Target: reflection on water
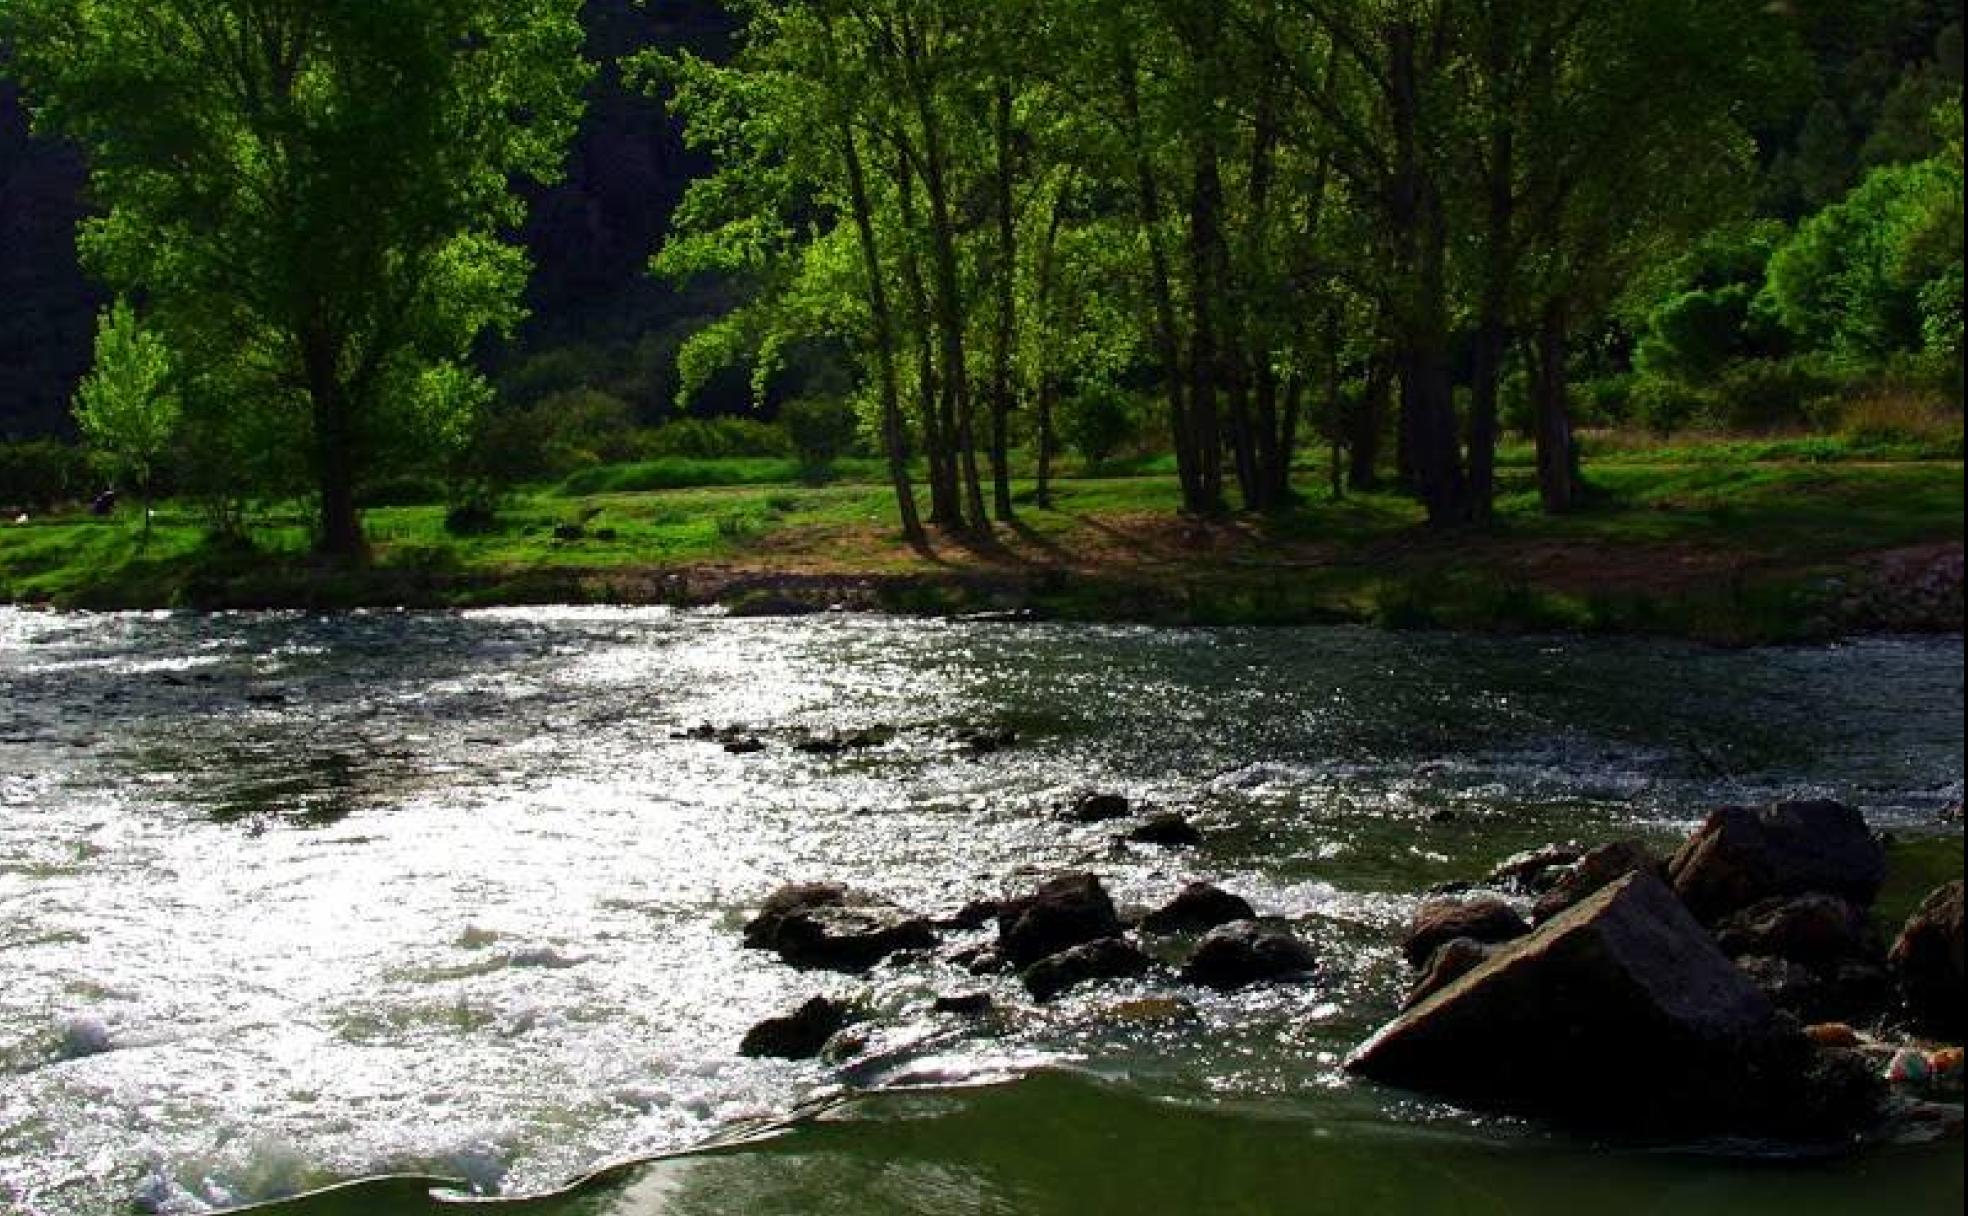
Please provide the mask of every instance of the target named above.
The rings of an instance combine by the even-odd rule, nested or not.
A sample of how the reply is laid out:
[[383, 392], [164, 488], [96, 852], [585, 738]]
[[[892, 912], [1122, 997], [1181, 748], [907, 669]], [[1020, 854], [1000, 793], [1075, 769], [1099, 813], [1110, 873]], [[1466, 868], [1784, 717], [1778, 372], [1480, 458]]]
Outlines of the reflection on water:
[[[824, 1066], [738, 1060], [732, 1048], [750, 1023], [819, 990], [863, 996], [883, 1024], [853, 1081], [973, 1071], [1001, 1058], [1076, 1063], [1107, 1083], [1038, 1078], [900, 1116], [895, 1105], [806, 1128], [767, 1149], [654, 1172], [594, 1210], [655, 1187], [676, 1212], [753, 1210], [728, 1198], [758, 1190], [758, 1210], [815, 1211], [835, 1188], [861, 1211], [1136, 1210], [1182, 1173], [1226, 1187], [1242, 1168], [1316, 1197], [1315, 1164], [1441, 1195], [1491, 1191], [1529, 1211], [1527, 1177], [1574, 1167], [1563, 1153], [1522, 1168], [1527, 1139], [1344, 1081], [1337, 1060], [1391, 1007], [1403, 978], [1385, 943], [1419, 889], [1544, 839], [1634, 831], [1668, 837], [1709, 804], [1801, 794], [1841, 795], [1908, 837], [1961, 794], [1961, 643], [1950, 639], [1742, 653], [1640, 642], [1479, 639], [1344, 630], [1212, 631], [921, 623], [845, 617], [770, 623], [649, 611], [539, 610], [447, 615], [68, 616], [0, 611], [0, 1202], [61, 1216], [128, 1206], [190, 1212], [380, 1172], [436, 1173], [504, 1194], [543, 1190], [606, 1158], [671, 1150], [789, 1106], [841, 1077]], [[1116, 1019], [1116, 1002], [1171, 994], [1161, 980], [1084, 993], [1038, 1011], [998, 985], [1007, 1013], [986, 1033], [929, 1013], [930, 998], [970, 979], [928, 964], [887, 968], [862, 981], [793, 973], [737, 946], [745, 906], [784, 879], [840, 877], [934, 912], [1064, 865], [1098, 868], [1123, 902], [1151, 904], [1197, 876], [1222, 881], [1314, 939], [1327, 963], [1313, 988], [1183, 997], [1182, 1018]], [[1052, 806], [1094, 785], [1190, 812], [1210, 838], [1194, 857], [1114, 843], [1110, 829], [1060, 824]], [[893, 739], [836, 757], [796, 750], [801, 734], [883, 726]], [[685, 736], [700, 724], [741, 726], [765, 748], [749, 756]], [[1474, 1182], [1391, 1167], [1388, 1135]], [[1569, 1183], [1591, 1200], [1653, 1167], [1631, 1164]], [[961, 740], [977, 728], [1016, 731], [1018, 745], [985, 754]], [[369, 1211], [423, 1210], [421, 1201], [371, 1198]], [[1330, 1197], [1371, 1202], [1358, 1179]], [[82, 1026], [100, 1051], [65, 1051]], [[1226, 1102], [1266, 1116], [1207, 1115]]]

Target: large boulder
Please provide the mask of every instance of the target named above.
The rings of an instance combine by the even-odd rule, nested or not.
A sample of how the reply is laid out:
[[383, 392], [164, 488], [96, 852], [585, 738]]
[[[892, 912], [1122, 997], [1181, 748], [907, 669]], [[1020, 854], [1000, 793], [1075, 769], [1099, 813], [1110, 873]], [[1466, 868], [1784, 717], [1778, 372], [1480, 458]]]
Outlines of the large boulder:
[[1933, 891], [1911, 916], [1890, 951], [1889, 960], [1909, 1016], [1925, 1031], [1959, 1041], [1964, 1029], [1964, 1006], [1968, 1006], [1964, 983], [1964, 884], [1959, 878]]
[[1761, 808], [1729, 807], [1715, 811], [1670, 860], [1667, 873], [1675, 891], [1697, 918], [1708, 924], [1769, 898], [1817, 893], [1835, 894], [1861, 907], [1870, 907], [1885, 876], [1885, 854], [1857, 810], [1835, 801], [1785, 802]]
[[1464, 938], [1483, 943], [1504, 942], [1524, 936], [1532, 928], [1512, 906], [1497, 897], [1476, 895], [1464, 897], [1448, 896], [1427, 899], [1419, 906], [1400, 944], [1401, 953], [1411, 967], [1422, 967], [1440, 946], [1454, 939]]
[[1643, 841], [1629, 839], [1609, 843], [1586, 851], [1573, 864], [1550, 871], [1543, 891], [1533, 908], [1533, 920], [1539, 923], [1547, 921], [1629, 874], [1642, 871], [1659, 873], [1661, 864], [1654, 852]]
[[1311, 947], [1290, 933], [1266, 928], [1257, 922], [1246, 920], [1218, 926], [1203, 937], [1180, 974], [1184, 981], [1220, 991], [1230, 991], [1241, 987], [1307, 974], [1317, 969], [1317, 956]]
[[849, 1009], [845, 1004], [817, 995], [806, 1002], [790, 1015], [767, 1019], [754, 1026], [744, 1037], [739, 1048], [740, 1054], [750, 1057], [793, 1059], [808, 1059], [818, 1056], [828, 1041], [848, 1023]]
[[1096, 876], [1086, 873], [1068, 873], [1048, 880], [1029, 895], [1003, 903], [998, 913], [999, 947], [1003, 956], [1020, 969], [1077, 945], [1108, 938], [1119, 938], [1124, 930], [1111, 899]]
[[1157, 934], [1205, 932], [1218, 926], [1236, 921], [1254, 919], [1255, 911], [1247, 901], [1206, 882], [1194, 882], [1187, 885], [1167, 904], [1148, 913], [1140, 923], [1144, 931]]
[[1107, 937], [1073, 946], [1036, 962], [1023, 971], [1021, 978], [1028, 991], [1039, 1001], [1048, 1001], [1083, 983], [1106, 979], [1132, 978], [1143, 974], [1149, 969], [1150, 961], [1137, 947], [1120, 937]]
[[785, 962], [798, 967], [853, 972], [864, 971], [896, 951], [934, 947], [937, 938], [928, 920], [879, 897], [838, 884], [792, 884], [773, 893], [743, 932], [747, 947], [775, 950]]
[[1588, 1125], [1689, 1133], [1724, 1131], [1804, 1135], [1839, 1134], [1872, 1112], [1875, 1095], [1843, 1061], [1828, 1061], [1716, 947], [1708, 935], [1659, 879], [1642, 871], [1617, 881], [1520, 940], [1498, 947], [1493, 956], [1386, 1025], [1348, 1060], [1350, 1070], [1388, 1084], [1442, 1095], [1470, 1105], [1547, 1116]]

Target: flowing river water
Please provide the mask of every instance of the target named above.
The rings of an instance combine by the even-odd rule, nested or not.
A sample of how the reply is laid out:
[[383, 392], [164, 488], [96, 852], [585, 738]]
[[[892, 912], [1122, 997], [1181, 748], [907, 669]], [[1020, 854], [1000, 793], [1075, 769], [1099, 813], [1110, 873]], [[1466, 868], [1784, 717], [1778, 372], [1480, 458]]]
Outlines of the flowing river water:
[[[1752, 1146], [1593, 1145], [1532, 1124], [1472, 1115], [1346, 1077], [1343, 1056], [1393, 1011], [1407, 978], [1390, 944], [1422, 891], [1544, 840], [1641, 834], [1668, 846], [1712, 805], [1818, 793], [1848, 799], [1895, 837], [1895, 863], [1959, 874], [1961, 833], [1936, 818], [1962, 795], [1962, 659], [1958, 637], [1736, 652], [1641, 640], [1497, 639], [1324, 628], [1214, 631], [825, 617], [761, 622], [659, 610], [549, 609], [450, 614], [68, 615], [0, 609], [0, 1210], [45, 1215], [206, 1211], [374, 1179], [273, 1209], [287, 1215], [440, 1213], [465, 1198], [535, 1196], [510, 1210], [566, 1216], [811, 1213], [1763, 1212], [1960, 1211], [1960, 1142], [1882, 1147], [1835, 1161], [1776, 1160]], [[1294, 925], [1323, 958], [1314, 982], [1220, 996], [1159, 979], [1085, 989], [1036, 1008], [1007, 980], [977, 980], [932, 959], [884, 967], [862, 978], [796, 972], [739, 944], [747, 909], [782, 880], [842, 879], [936, 914], [1065, 868], [1095, 869], [1123, 904], [1157, 904], [1190, 878], [1211, 878]], [[743, 1060], [734, 1049], [748, 1026], [817, 992], [859, 996], [875, 1014], [863, 1052], [829, 1064]], [[1196, 852], [1115, 843], [1115, 827], [1066, 825], [1054, 807], [1096, 787], [1190, 813], [1207, 835]], [[791, 749], [799, 730], [896, 726], [889, 745], [832, 759]], [[629, 1169], [565, 1196], [544, 1194], [600, 1164], [707, 1145], [709, 1152]], [[767, 747], [749, 756], [680, 736], [699, 723], [746, 725]], [[930, 1011], [935, 995], [985, 988], [999, 1012], [976, 1023]], [[980, 756], [957, 741], [975, 728], [1015, 730], [1018, 744]]]

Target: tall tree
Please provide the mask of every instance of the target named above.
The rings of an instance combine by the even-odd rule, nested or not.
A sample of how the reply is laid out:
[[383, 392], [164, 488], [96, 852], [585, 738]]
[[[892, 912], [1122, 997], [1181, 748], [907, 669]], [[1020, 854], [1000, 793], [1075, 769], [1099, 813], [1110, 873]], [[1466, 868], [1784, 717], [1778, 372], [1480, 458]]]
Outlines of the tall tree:
[[464, 387], [463, 361], [479, 335], [517, 321], [527, 258], [506, 239], [524, 217], [517, 179], [552, 180], [581, 109], [580, 0], [148, 0], [141, 4], [11, 0], [0, 11], [0, 30], [42, 129], [74, 138], [87, 152], [102, 216], [85, 225], [80, 244], [89, 267], [116, 288], [145, 298], [157, 329], [187, 369], [187, 406], [221, 417], [251, 412], [281, 417], [275, 433], [305, 450], [318, 503], [318, 548], [351, 557], [364, 550], [357, 498], [368, 472], [411, 431], [455, 432], [450, 413], [480, 396]]

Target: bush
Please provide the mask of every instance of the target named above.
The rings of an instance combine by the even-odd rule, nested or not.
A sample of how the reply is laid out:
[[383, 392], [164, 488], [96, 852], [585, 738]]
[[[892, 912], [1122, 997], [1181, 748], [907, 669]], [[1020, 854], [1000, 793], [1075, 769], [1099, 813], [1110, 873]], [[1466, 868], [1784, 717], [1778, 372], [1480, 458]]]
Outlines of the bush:
[[1635, 378], [1629, 398], [1631, 419], [1661, 437], [1706, 421], [1712, 412], [1712, 402], [1709, 395], [1672, 379], [1649, 376]]
[[1087, 388], [1062, 403], [1059, 430], [1064, 442], [1081, 456], [1088, 468], [1097, 470], [1135, 438], [1137, 430], [1136, 420], [1127, 396], [1121, 390], [1105, 385], [1095, 385]]
[[1711, 398], [1714, 424], [1731, 431], [1766, 431], [1807, 425], [1812, 403], [1837, 391], [1840, 379], [1815, 369], [1804, 360], [1747, 360], [1729, 365], [1720, 375]]
[[99, 486], [82, 449], [52, 440], [45, 439], [0, 445], [0, 507], [16, 510], [47, 511], [56, 506], [88, 498]]
[[802, 398], [788, 403], [782, 408], [779, 419], [796, 456], [804, 468], [815, 472], [828, 469], [840, 458], [852, 453], [858, 436], [859, 418], [851, 404], [842, 399]]
[[785, 457], [792, 454], [792, 447], [784, 430], [751, 418], [720, 417], [709, 419], [684, 418], [640, 434], [638, 442], [642, 460], [657, 460], [674, 457], [696, 460], [717, 460], [754, 457]]

